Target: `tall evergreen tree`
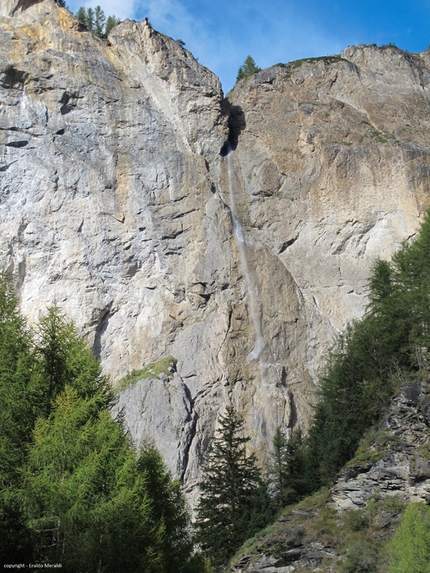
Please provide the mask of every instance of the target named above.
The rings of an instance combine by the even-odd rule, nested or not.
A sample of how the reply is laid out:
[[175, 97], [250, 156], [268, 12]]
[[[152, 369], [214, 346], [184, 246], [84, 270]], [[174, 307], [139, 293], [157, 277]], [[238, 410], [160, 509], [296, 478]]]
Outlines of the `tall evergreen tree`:
[[119, 22], [120, 24], [120, 19], [113, 15], [111, 15], [107, 17], [105, 31], [105, 36], [107, 37], [114, 26], [116, 26]]
[[200, 487], [201, 493], [197, 511], [198, 540], [203, 550], [206, 551], [215, 567], [222, 565], [247, 538], [266, 525], [272, 516], [268, 494], [256, 464], [255, 454], [247, 456], [246, 445], [251, 438], [243, 436], [243, 422], [232, 407], [228, 407], [225, 416], [220, 416], [220, 427], [217, 435], [212, 442], [203, 472], [203, 480]]
[[89, 30], [94, 32], [95, 21], [95, 17], [94, 10], [90, 7], [89, 7], [86, 12], [86, 25]]
[[99, 5], [95, 7], [94, 14], [94, 32], [97, 36], [101, 37], [105, 35], [106, 17], [104, 12], [100, 6]]
[[97, 394], [106, 405], [112, 399], [113, 395], [106, 377], [102, 375], [100, 363], [95, 359], [84, 338], [80, 336], [72, 322], [66, 320], [64, 313], [56, 306], [52, 306], [40, 319], [36, 329], [36, 340], [35, 353], [37, 357], [39, 376], [43, 379], [45, 395], [45, 407], [48, 411], [51, 401], [69, 385], [82, 397], [91, 397]]
[[164, 528], [162, 521], [152, 519], [152, 505], [147, 489], [145, 475], [138, 471], [135, 454], [122, 429], [110, 416], [97, 395], [90, 398], [82, 398], [68, 385], [56, 399], [51, 414], [47, 419], [39, 418], [35, 428], [34, 441], [29, 450], [28, 462], [24, 470], [24, 505], [29, 522], [38, 540], [37, 560], [60, 561], [67, 570], [78, 572], [116, 571], [133, 572], [139, 570], [154, 572], [162, 571]]
[[173, 480], [169, 471], [167, 470], [160, 454], [152, 444], [146, 443], [139, 454], [137, 465], [139, 472], [143, 475], [151, 505], [151, 517], [154, 527], [162, 525], [163, 529], [162, 552], [162, 570], [169, 573], [192, 570], [192, 563], [193, 542], [190, 527], [190, 514], [178, 480]]
[[271, 461], [269, 469], [269, 483], [271, 491], [271, 495], [274, 497], [275, 505], [279, 508], [296, 501], [307, 492], [304, 473], [305, 471], [305, 446], [303, 437], [300, 427], [292, 431], [289, 439], [282, 427], [278, 427], [273, 440], [273, 448], [271, 456]]
[[76, 16], [81, 23], [88, 27], [87, 24], [87, 13], [85, 8], [83, 7], [81, 7], [78, 9], [78, 13], [77, 11]]
[[31, 336], [19, 311], [18, 300], [6, 275], [0, 275], [0, 451], [0, 554], [5, 561], [30, 560], [32, 553], [31, 535], [25, 523], [17, 495], [21, 481], [20, 468], [24, 462], [27, 445], [31, 439], [32, 431], [37, 415], [37, 409], [33, 401], [34, 395], [37, 391], [34, 375], [34, 361], [31, 351]]
[[262, 70], [256, 64], [253, 58], [249, 54], [244, 62], [240, 67], [237, 74], [236, 83], [242, 79], [246, 78]]

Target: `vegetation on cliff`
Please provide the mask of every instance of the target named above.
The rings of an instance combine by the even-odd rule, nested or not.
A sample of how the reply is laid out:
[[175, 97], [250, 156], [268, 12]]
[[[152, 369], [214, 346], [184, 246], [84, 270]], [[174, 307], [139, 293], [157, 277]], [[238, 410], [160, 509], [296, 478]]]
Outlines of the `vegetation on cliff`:
[[368, 428], [378, 421], [398, 387], [399, 377], [415, 377], [428, 366], [428, 352], [430, 342], [430, 213], [426, 218], [413, 242], [404, 244], [390, 262], [380, 260], [376, 262], [369, 284], [369, 303], [366, 316], [349, 326], [345, 334], [341, 336], [330, 353], [320, 381], [320, 399], [315, 412], [307, 443], [309, 488], [313, 490], [331, 481], [343, 465], [353, 456], [359, 441]]
[[237, 74], [236, 83], [243, 79], [247, 78], [262, 70], [256, 64], [253, 58], [249, 54], [244, 62], [240, 67]]
[[80, 7], [76, 15], [77, 19], [82, 23], [97, 36], [101, 38], [106, 38], [113, 27], [120, 22], [120, 19], [113, 15], [109, 15], [107, 18], [102, 8], [98, 5], [95, 9], [91, 8]]

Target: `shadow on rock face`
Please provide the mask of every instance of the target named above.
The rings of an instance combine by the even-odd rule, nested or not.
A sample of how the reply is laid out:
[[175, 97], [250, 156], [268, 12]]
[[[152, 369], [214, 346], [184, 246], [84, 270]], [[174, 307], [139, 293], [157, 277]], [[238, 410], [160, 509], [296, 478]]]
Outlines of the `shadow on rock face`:
[[228, 116], [228, 122], [229, 134], [228, 139], [221, 148], [220, 155], [224, 157], [231, 151], [234, 151], [237, 147], [240, 134], [246, 127], [245, 115], [241, 107], [232, 105], [226, 98], [223, 102], [224, 113]]

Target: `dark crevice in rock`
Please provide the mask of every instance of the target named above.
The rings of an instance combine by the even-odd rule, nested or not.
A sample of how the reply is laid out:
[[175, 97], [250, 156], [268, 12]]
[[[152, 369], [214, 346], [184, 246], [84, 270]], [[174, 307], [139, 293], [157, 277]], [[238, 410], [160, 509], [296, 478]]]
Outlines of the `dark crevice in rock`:
[[26, 146], [29, 142], [25, 140], [21, 140], [19, 141], [13, 141], [6, 144], [5, 145], [6, 147], [21, 148]]
[[224, 157], [231, 151], [236, 149], [238, 144], [239, 136], [246, 126], [245, 115], [241, 107], [236, 105], [232, 105], [227, 99], [223, 99], [222, 105], [223, 113], [228, 116], [228, 127], [229, 133], [228, 138], [221, 148], [220, 155]]
[[183, 456], [182, 471], [180, 477], [181, 482], [185, 481], [184, 480], [185, 474], [188, 467], [191, 447], [194, 439], [197, 433], [197, 425], [198, 415], [194, 408], [194, 401], [192, 397], [191, 392], [187, 385], [182, 381], [185, 394], [187, 400], [188, 400], [190, 409], [189, 412], [189, 418], [185, 422], [191, 421], [192, 423], [189, 433], [188, 440], [184, 448]]
[[100, 314], [99, 320], [96, 329], [95, 337], [93, 347], [93, 352], [97, 359], [100, 359], [101, 356], [102, 346], [101, 340], [103, 335], [106, 331], [109, 323], [110, 318], [112, 315], [111, 309], [112, 303], [110, 303]]
[[14, 161], [8, 164], [1, 166], [0, 167], [0, 172], [3, 172], [7, 171], [7, 170], [12, 164], [17, 162], [17, 160]]
[[26, 81], [29, 75], [28, 72], [23, 71], [16, 68], [11, 65], [4, 70], [2, 74], [1, 87], [8, 89], [23, 89]]

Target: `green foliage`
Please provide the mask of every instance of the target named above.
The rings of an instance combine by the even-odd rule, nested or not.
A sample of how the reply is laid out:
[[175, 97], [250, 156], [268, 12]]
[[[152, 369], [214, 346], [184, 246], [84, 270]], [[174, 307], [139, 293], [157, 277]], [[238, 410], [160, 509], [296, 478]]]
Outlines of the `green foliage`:
[[105, 30], [104, 34], [106, 38], [107, 37], [114, 26], [115, 26], [120, 23], [120, 19], [113, 15], [107, 16]]
[[377, 261], [369, 285], [369, 306], [366, 316], [348, 327], [347, 331], [339, 339], [329, 355], [326, 366], [320, 381], [320, 393], [307, 443], [307, 474], [310, 490], [314, 490], [333, 479], [337, 472], [353, 455], [364, 432], [378, 421], [387, 404], [396, 391], [398, 384], [398, 372], [404, 372], [412, 377], [428, 366], [428, 349], [430, 345], [430, 307], [428, 303], [430, 295], [430, 218], [428, 214], [415, 241], [404, 245], [394, 256], [392, 262]]
[[76, 15], [79, 21], [81, 22], [91, 31], [97, 36], [101, 38], [106, 38], [113, 27], [121, 21], [116, 16], [112, 15], [107, 17], [101, 7], [98, 5], [95, 9], [80, 7]]
[[288, 504], [293, 503], [299, 499], [306, 491], [304, 479], [305, 462], [304, 441], [302, 433], [300, 428], [293, 431], [288, 439], [283, 429], [278, 427], [273, 440], [273, 449], [271, 455], [271, 461], [269, 469], [269, 486], [277, 507], [281, 508]]
[[106, 406], [113, 397], [108, 381], [101, 373], [101, 367], [72, 323], [66, 320], [64, 315], [58, 307], [54, 306], [48, 309], [47, 313], [40, 318], [36, 331], [36, 339], [35, 352], [37, 359], [37, 366], [40, 377], [43, 381], [43, 388], [45, 399], [45, 410], [49, 410], [51, 402], [68, 385], [74, 389], [81, 397], [91, 397], [97, 395]]
[[6, 276], [0, 274], [0, 458], [0, 556], [11, 561], [17, 559], [25, 560], [30, 558], [32, 551], [31, 535], [26, 525], [17, 496], [21, 479], [20, 468], [25, 459], [26, 446], [30, 442], [33, 428], [38, 412], [39, 393], [37, 385], [38, 380], [34, 375], [35, 362], [32, 353], [32, 339], [18, 308], [18, 300]]
[[388, 549], [388, 553], [390, 560], [390, 564], [389, 569], [390, 573], [430, 573], [430, 508], [422, 504], [410, 504], [407, 508], [404, 514], [400, 525]]
[[195, 573], [203, 571], [203, 558], [193, 555], [189, 516], [179, 483], [172, 480], [155, 448], [148, 446], [137, 456], [120, 424], [111, 418], [108, 407], [112, 394], [97, 362], [72, 324], [67, 321], [57, 307], [51, 308], [40, 320], [32, 335], [18, 309], [18, 301], [7, 279], [0, 277], [0, 420], [0, 556], [8, 561], [60, 561], [67, 572], [125, 572], [172, 573], [177, 571]]
[[67, 8], [67, 6], [65, 0], [54, 0], [58, 6], [63, 8]]
[[155, 362], [151, 363], [139, 370], [133, 370], [124, 377], [118, 381], [116, 386], [118, 391], [122, 391], [131, 386], [135, 385], [139, 380], [157, 377], [161, 374], [169, 375], [176, 370], [177, 359], [169, 355]]
[[200, 487], [201, 493], [197, 511], [198, 540], [203, 550], [207, 553], [214, 567], [224, 564], [245, 539], [252, 536], [269, 522], [273, 515], [272, 509], [266, 486], [263, 482], [256, 464], [255, 455], [246, 456], [246, 445], [250, 438], [243, 436], [243, 422], [232, 407], [228, 407], [225, 416], [220, 416], [220, 428], [211, 445], [203, 473], [203, 480]]
[[371, 573], [376, 571], [377, 561], [377, 553], [373, 546], [369, 543], [361, 540], [350, 549], [348, 553], [345, 561], [340, 570], [340, 573]]
[[242, 79], [247, 78], [262, 70], [256, 64], [253, 58], [249, 54], [243, 63], [240, 67], [237, 74], [236, 83]]
[[193, 546], [190, 529], [190, 515], [181, 489], [180, 482], [172, 479], [170, 473], [166, 468], [160, 454], [153, 445], [146, 443], [140, 453], [137, 465], [139, 471], [144, 477], [148, 495], [151, 501], [152, 518], [154, 527], [163, 524], [162, 555], [162, 571], [169, 573], [175, 573], [179, 571], [192, 570], [193, 564], [192, 550]]
[[353, 510], [346, 514], [345, 521], [346, 526], [349, 530], [354, 531], [361, 531], [369, 527], [369, 516], [366, 511], [360, 509], [358, 510]]
[[150, 501], [147, 494], [144, 476], [137, 471], [134, 453], [128, 444], [121, 427], [112, 420], [107, 410], [101, 407], [98, 397], [82, 398], [69, 386], [55, 400], [53, 411], [47, 419], [38, 419], [34, 434], [34, 442], [29, 450], [28, 461], [24, 469], [24, 502], [27, 518], [38, 539], [37, 558], [49, 561], [62, 561], [66, 569], [77, 571], [97, 571], [99, 566], [108, 571], [135, 571], [139, 566], [155, 572], [161, 560], [162, 524], [152, 524]]

